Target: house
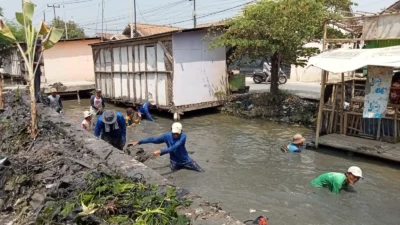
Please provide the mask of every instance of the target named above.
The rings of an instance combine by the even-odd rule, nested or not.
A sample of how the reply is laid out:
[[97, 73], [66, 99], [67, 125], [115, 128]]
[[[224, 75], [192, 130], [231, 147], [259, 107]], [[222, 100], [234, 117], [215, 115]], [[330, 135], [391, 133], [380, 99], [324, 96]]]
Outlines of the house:
[[95, 89], [95, 75], [93, 69], [93, 57], [91, 48], [89, 45], [101, 42], [99, 37], [95, 37], [93, 38], [87, 38], [75, 39], [61, 40], [55, 44], [53, 48], [44, 51], [43, 56], [45, 76], [46, 85], [47, 84], [61, 83], [66, 87], [60, 91], [67, 92], [71, 92], [83, 90]]
[[92, 44], [95, 67], [96, 87], [101, 88], [105, 97], [114, 101], [118, 101], [130, 104], [141, 104], [148, 100], [158, 104], [161, 109], [172, 111], [177, 116], [184, 112], [193, 110], [221, 105], [221, 100], [227, 93], [226, 48], [209, 49], [210, 43], [209, 39], [204, 39], [207, 34], [207, 27], [201, 28], [179, 30], [175, 29], [169, 32], [150, 34], [156, 30], [147, 29], [139, 31], [141, 35], [149, 35], [130, 39]]

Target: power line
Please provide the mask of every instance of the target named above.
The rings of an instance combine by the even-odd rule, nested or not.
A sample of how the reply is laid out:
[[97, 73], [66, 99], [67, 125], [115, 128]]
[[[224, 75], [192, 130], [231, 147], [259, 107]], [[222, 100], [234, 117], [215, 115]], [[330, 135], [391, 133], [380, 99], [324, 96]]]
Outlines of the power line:
[[[228, 11], [229, 10], [242, 7], [243, 6], [244, 6], [257, 1], [258, 0], [252, 0], [254, 1], [250, 1], [250, 2], [239, 5], [233, 7], [227, 8], [223, 10], [218, 11], [207, 14], [206, 14], [202, 16], [196, 17], [198, 18], [202, 18], [217, 14]], [[189, 20], [184, 20], [168, 24], [166, 25], [170, 25], [177, 24], [193, 20], [191, 19], [187, 19]]]

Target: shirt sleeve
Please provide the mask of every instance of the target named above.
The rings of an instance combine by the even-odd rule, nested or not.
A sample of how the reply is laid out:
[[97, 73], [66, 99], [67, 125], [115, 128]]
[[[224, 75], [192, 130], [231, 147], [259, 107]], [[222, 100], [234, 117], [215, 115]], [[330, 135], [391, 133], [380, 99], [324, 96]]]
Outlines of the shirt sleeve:
[[151, 113], [150, 115], [148, 108], [146, 111], [146, 116], [150, 121], [155, 122], [154, 118], [152, 118]]
[[62, 110], [63, 108], [63, 106], [62, 101], [60, 96], [59, 98], [59, 104], [61, 108]]
[[340, 183], [336, 181], [334, 181], [332, 187], [333, 185], [332, 189], [332, 193], [337, 194], [339, 194], [342, 187], [343, 183]]
[[165, 142], [165, 134], [162, 135], [157, 137], [152, 137], [139, 141], [139, 145], [142, 144], [152, 143], [153, 144], [160, 144]]
[[122, 140], [124, 142], [126, 142], [126, 122], [123, 116], [119, 116], [118, 119], [118, 125], [121, 127], [119, 128], [123, 130], [121, 130]]
[[94, 133], [94, 134], [96, 137], [100, 137], [101, 131], [103, 126], [103, 122], [99, 119], [98, 119], [95, 126]]
[[96, 110], [98, 110], [98, 109], [96, 106], [95, 108], [94, 101], [95, 96], [93, 95], [92, 94], [90, 101], [92, 107]]
[[178, 141], [173, 145], [169, 147], [168, 148], [161, 151], [161, 155], [164, 155], [175, 151], [182, 146], [184, 146], [186, 141], [186, 136], [182, 136], [180, 140]]

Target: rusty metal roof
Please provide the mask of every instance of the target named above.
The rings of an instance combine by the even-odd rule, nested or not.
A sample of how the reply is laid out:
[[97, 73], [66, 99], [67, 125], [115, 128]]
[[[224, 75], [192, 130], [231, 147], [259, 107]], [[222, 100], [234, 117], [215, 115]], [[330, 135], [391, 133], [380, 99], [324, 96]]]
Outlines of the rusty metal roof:
[[[145, 24], [137, 23], [136, 25], [136, 29], [137, 33], [141, 36], [148, 36], [173, 31], [183, 29], [181, 28], [169, 26], [157, 25], [149, 24]], [[130, 35], [130, 25], [127, 25], [122, 34], [126, 35]]]

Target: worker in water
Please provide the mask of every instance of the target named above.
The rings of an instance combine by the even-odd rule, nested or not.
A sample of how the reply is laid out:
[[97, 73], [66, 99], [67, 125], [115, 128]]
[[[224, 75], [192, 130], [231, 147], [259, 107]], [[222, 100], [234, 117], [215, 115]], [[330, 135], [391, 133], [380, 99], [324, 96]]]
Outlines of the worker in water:
[[101, 137], [101, 139], [107, 142], [116, 148], [123, 150], [126, 142], [126, 124], [124, 116], [120, 112], [116, 112], [109, 110], [105, 110], [102, 115], [100, 115], [96, 123], [94, 134], [97, 137]]
[[333, 193], [337, 194], [339, 193], [341, 189], [350, 184], [354, 185], [354, 184], [358, 182], [361, 177], [362, 179], [362, 172], [360, 168], [356, 166], [351, 166], [346, 173], [331, 172], [325, 173], [321, 175], [314, 179], [311, 183], [312, 186], [317, 187], [326, 187]]
[[140, 107], [139, 112], [141, 115], [142, 119], [147, 119], [153, 122], [155, 122], [155, 121], [150, 114], [149, 109], [150, 108], [154, 106], [154, 107], [158, 107], [157, 106], [156, 104], [152, 104], [151, 102], [147, 101]]
[[87, 111], [85, 111], [84, 114], [84, 119], [81, 124], [81, 126], [84, 130], [89, 131], [91, 131], [92, 125], [92, 116], [91, 112]]
[[297, 134], [293, 136], [292, 141], [289, 145], [285, 146], [284, 146], [280, 149], [284, 152], [301, 152], [303, 148], [304, 144], [304, 143], [306, 140], [301, 134]]
[[95, 94], [91, 96], [90, 103], [91, 104], [90, 111], [95, 117], [94, 123], [96, 123], [99, 116], [102, 114], [105, 107], [105, 102], [103, 96], [102, 98], [102, 93], [101, 89], [97, 89]]
[[129, 127], [135, 127], [136, 124], [140, 123], [141, 118], [140, 113], [136, 112], [133, 108], [130, 107], [126, 109], [127, 116], [125, 118], [126, 122], [126, 126]]
[[176, 171], [181, 169], [185, 169], [192, 170], [199, 172], [205, 172], [194, 160], [192, 160], [189, 156], [185, 146], [186, 140], [186, 135], [183, 131], [181, 123], [176, 122], [172, 125], [171, 132], [169, 132], [157, 137], [152, 137], [142, 140], [138, 142], [133, 142], [128, 145], [147, 144], [149, 143], [156, 144], [166, 143], [167, 148], [162, 150], [157, 150], [153, 152], [153, 157], [155, 158], [161, 155], [162, 156], [168, 154], [170, 155], [170, 167], [172, 171]]
[[51, 88], [50, 93], [50, 95], [48, 97], [50, 105], [51, 108], [55, 110], [55, 111], [59, 113], [63, 113], [63, 107], [62, 102], [60, 97], [61, 96], [57, 94], [57, 89], [55, 88]]

